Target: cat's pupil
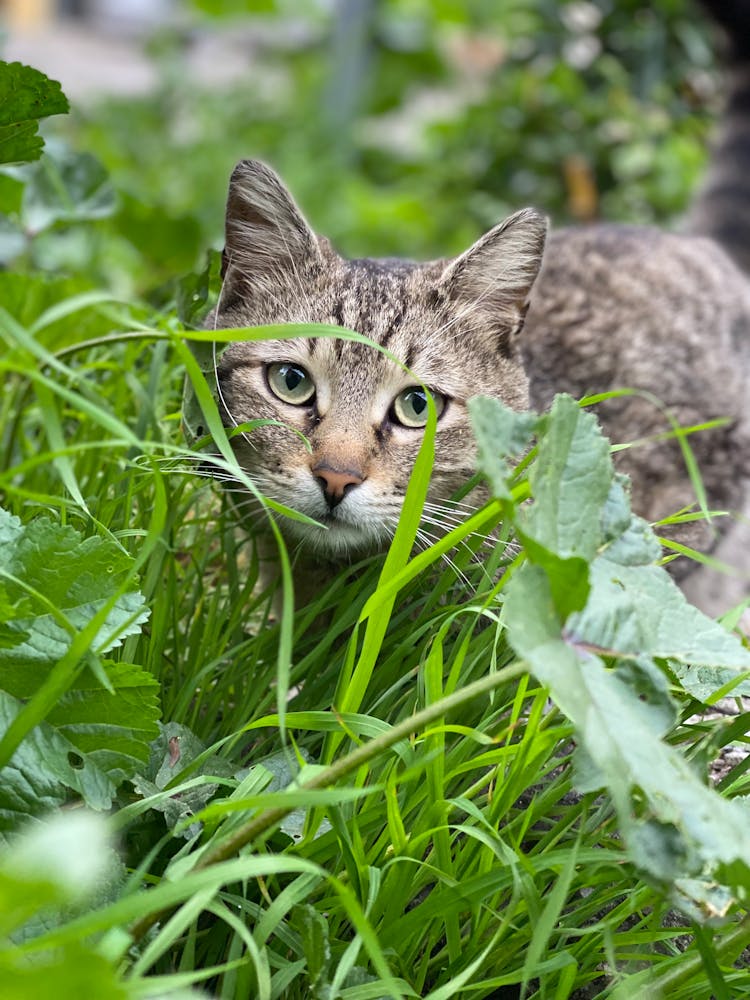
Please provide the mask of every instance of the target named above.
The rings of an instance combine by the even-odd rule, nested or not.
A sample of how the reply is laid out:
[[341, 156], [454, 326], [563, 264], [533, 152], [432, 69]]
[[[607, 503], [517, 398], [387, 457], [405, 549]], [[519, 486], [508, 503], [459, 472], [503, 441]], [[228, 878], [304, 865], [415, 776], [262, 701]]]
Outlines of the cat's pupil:
[[407, 404], [410, 405], [416, 415], [420, 416], [427, 407], [427, 401], [424, 393], [418, 390], [413, 390], [406, 398]]
[[305, 377], [304, 372], [298, 368], [290, 366], [283, 366], [280, 373], [289, 391], [293, 391], [298, 387]]

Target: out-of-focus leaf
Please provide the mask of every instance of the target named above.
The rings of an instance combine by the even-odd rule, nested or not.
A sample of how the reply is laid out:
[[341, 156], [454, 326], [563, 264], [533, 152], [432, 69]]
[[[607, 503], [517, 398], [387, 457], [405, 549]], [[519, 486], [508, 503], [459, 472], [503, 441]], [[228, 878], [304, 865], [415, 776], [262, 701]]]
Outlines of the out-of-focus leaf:
[[60, 815], [29, 827], [8, 846], [0, 850], [0, 938], [13, 933], [13, 940], [3, 940], [0, 950], [0, 978], [3, 1000], [34, 1000], [49, 993], [53, 985], [55, 996], [70, 1000], [91, 997], [100, 1000], [125, 1000], [129, 992], [118, 981], [110, 963], [82, 943], [64, 946], [53, 953], [31, 959], [16, 946], [31, 934], [30, 928], [59, 920], [64, 911], [77, 907], [101, 893], [102, 884], [120, 873], [104, 821], [89, 813], [77, 811]]
[[[25, 328], [29, 327], [46, 311], [60, 303], [92, 290], [90, 282], [81, 277], [60, 277], [43, 274], [0, 272], [0, 337], [3, 332], [3, 311]], [[75, 343], [112, 332], [113, 320], [102, 313], [101, 305], [93, 304], [51, 322], [36, 334], [36, 339], [56, 351]], [[19, 349], [11, 346], [9, 352], [3, 355], [6, 360], [13, 359]], [[0, 231], [0, 247], [2, 244], [2, 236]]]
[[21, 216], [24, 228], [33, 233], [43, 231], [58, 222], [90, 221], [106, 218], [116, 210], [116, 197], [107, 172], [99, 160], [90, 153], [78, 153], [50, 143], [48, 153], [40, 163], [28, 166], [18, 173], [26, 181], [21, 210]]

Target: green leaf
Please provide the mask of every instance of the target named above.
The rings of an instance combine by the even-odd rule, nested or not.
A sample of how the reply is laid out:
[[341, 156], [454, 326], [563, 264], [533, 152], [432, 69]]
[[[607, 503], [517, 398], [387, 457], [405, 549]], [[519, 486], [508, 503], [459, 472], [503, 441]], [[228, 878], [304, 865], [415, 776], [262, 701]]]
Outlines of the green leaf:
[[571, 641], [623, 656], [645, 656], [667, 660], [686, 690], [703, 702], [724, 685], [737, 681], [733, 694], [750, 694], [750, 682], [742, 676], [750, 667], [750, 653], [734, 635], [690, 605], [665, 570], [658, 566], [624, 565], [613, 561], [611, 548], [606, 554], [595, 559], [590, 568], [592, 591], [585, 610], [571, 616], [566, 625], [566, 632]]
[[[124, 1000], [128, 993], [118, 982], [109, 962], [81, 943], [68, 944], [36, 961], [30, 961], [18, 946], [23, 940], [50, 920], [59, 922], [62, 915], [92, 902], [101, 893], [103, 884], [118, 880], [121, 875], [119, 863], [112, 850], [104, 821], [89, 813], [78, 811], [57, 816], [28, 828], [0, 853], [0, 976], [3, 997], [14, 1000], [33, 1000], [48, 993], [53, 983], [56, 996], [72, 1000], [82, 997], [96, 997], [102, 1000]], [[4, 937], [12, 931], [13, 941]]]
[[[99, 662], [95, 656], [120, 645], [125, 636], [137, 634], [149, 613], [131, 578], [132, 559], [113, 541], [95, 536], [84, 540], [77, 531], [43, 516], [24, 526], [19, 519], [0, 509], [0, 610], [4, 619], [0, 636], [0, 688], [5, 738], [18, 731], [5, 752], [10, 756], [0, 783], [0, 822], [7, 830], [24, 817], [65, 802], [75, 793], [95, 809], [108, 808], [116, 787], [148, 760], [148, 745], [158, 729], [158, 684], [152, 676], [137, 667], [121, 663]], [[104, 619], [93, 638], [87, 669], [69, 669], [64, 662], [75, 638], [100, 612]], [[30, 730], [19, 730], [21, 707], [28, 713], [37, 700], [46, 698], [35, 719], [47, 719]]]
[[[105, 688], [89, 669], [82, 672], [47, 715], [46, 723], [65, 741], [65, 754], [68, 761], [82, 759], [107, 776], [114, 787], [143, 768], [149, 757], [149, 743], [158, 734], [159, 702], [159, 684], [153, 676], [139, 667], [128, 664], [106, 661], [102, 664], [109, 689]], [[21, 701], [30, 698], [40, 686], [49, 668], [45, 661], [14, 660], [9, 655], [0, 669], [0, 683], [5, 690]]]
[[601, 524], [604, 508], [609, 496], [613, 475], [609, 443], [603, 435], [594, 415], [581, 409], [570, 396], [557, 395], [545, 423], [545, 430], [539, 437], [537, 458], [530, 470], [529, 477], [534, 502], [523, 519], [524, 531], [546, 549], [565, 559], [575, 557], [591, 560], [596, 552], [601, 540]]
[[105, 661], [103, 665], [111, 692], [102, 687], [90, 671], [84, 672], [48, 715], [47, 720], [83, 754], [87, 760], [95, 764], [117, 784], [130, 777], [148, 760], [150, 742], [158, 735], [159, 703], [159, 683], [150, 673], [135, 665]]
[[529, 444], [540, 420], [534, 413], [518, 413], [505, 406], [498, 400], [485, 397], [475, 397], [469, 401], [469, 413], [478, 448], [478, 466], [487, 478], [495, 496], [502, 499], [511, 499], [510, 484], [511, 471], [506, 458], [520, 455]]
[[[221, 254], [216, 251], [209, 251], [206, 265], [202, 271], [185, 275], [178, 283], [176, 298], [178, 317], [183, 326], [190, 328], [198, 319], [203, 317], [208, 309], [209, 297], [211, 292], [220, 285]], [[206, 375], [207, 369], [201, 364], [201, 369]], [[212, 345], [203, 344], [204, 351]], [[196, 349], [198, 345], [191, 344], [191, 348]], [[201, 363], [200, 357], [196, 354], [197, 360]]]
[[89, 153], [76, 153], [64, 147], [50, 143], [48, 153], [40, 163], [29, 166], [20, 171], [26, 181], [21, 210], [21, 218], [24, 228], [33, 233], [41, 232], [58, 222], [71, 222], [102, 219], [112, 215], [116, 207], [116, 197], [106, 170], [99, 160]]
[[641, 869], [664, 883], [672, 881], [678, 871], [687, 877], [705, 870], [716, 873], [739, 894], [750, 888], [750, 834], [745, 810], [704, 785], [687, 760], [674, 748], [661, 741], [665, 721], [661, 705], [655, 712], [651, 699], [617, 669], [607, 669], [599, 657], [564, 634], [546, 575], [540, 567], [525, 565], [514, 575], [508, 586], [503, 615], [514, 650], [531, 664], [532, 670], [576, 728], [577, 739], [596, 768], [597, 780], [588, 790], [606, 785], [613, 797], [630, 854]]
[[0, 62], [0, 163], [16, 163], [39, 159], [44, 143], [38, 132], [38, 120], [47, 116], [67, 113], [70, 108], [59, 83], [48, 78], [40, 71], [16, 62], [12, 63]]
[[[133, 560], [113, 541], [95, 536], [85, 539], [72, 527], [59, 524], [46, 517], [41, 517], [24, 526], [18, 518], [0, 508], [0, 580], [4, 581], [5, 601], [13, 610], [4, 623], [8, 632], [18, 638], [26, 634], [8, 650], [0, 650], [0, 685], [9, 678], [8, 670], [17, 671], [19, 666], [53, 662], [61, 657], [70, 644], [72, 634], [84, 627], [128, 579]], [[121, 644], [124, 637], [138, 633], [149, 612], [141, 595], [130, 589], [118, 598], [92, 644], [97, 653], [103, 653]]]
[[[83, 278], [63, 278], [49, 275], [0, 272], [0, 338], [7, 330], [10, 349], [4, 348], [4, 360], [15, 360], [21, 352], [8, 328], [9, 320], [3, 320], [4, 311], [25, 329], [32, 327], [36, 321], [59, 303], [73, 301], [79, 296], [91, 290], [90, 284]], [[101, 302], [92, 304], [71, 314], [63, 314], [40, 330], [35, 331], [35, 340], [57, 351], [71, 344], [109, 333], [112, 328], [112, 319], [103, 314]]]
[[[159, 725], [159, 733], [151, 743], [149, 760], [146, 768], [131, 779], [136, 793], [145, 798], [155, 798], [150, 807], [163, 814], [167, 825], [171, 829], [182, 821], [200, 811], [215, 794], [219, 786], [217, 782], [205, 781], [205, 777], [230, 777], [236, 769], [228, 761], [214, 754], [208, 754], [204, 745], [188, 727], [174, 722]], [[160, 794], [183, 778], [183, 773], [189, 768], [188, 774], [184, 776], [184, 780], [194, 779], [190, 787], [182, 788], [173, 795]], [[189, 839], [195, 834], [194, 824], [183, 829], [183, 836]]]
[[[49, 723], [41, 722], [25, 737], [15, 751], [8, 765], [3, 768], [0, 784], [0, 830], [14, 830], [29, 817], [38, 816], [75, 798], [80, 798], [94, 810], [110, 809], [116, 788], [115, 781]], [[0, 731], [5, 732], [21, 710], [23, 703], [0, 689]]]
[[323, 997], [327, 995], [327, 991], [331, 953], [327, 922], [321, 913], [314, 907], [308, 904], [300, 904], [294, 909], [293, 920], [299, 932], [303, 952], [307, 961], [307, 973], [311, 998]]

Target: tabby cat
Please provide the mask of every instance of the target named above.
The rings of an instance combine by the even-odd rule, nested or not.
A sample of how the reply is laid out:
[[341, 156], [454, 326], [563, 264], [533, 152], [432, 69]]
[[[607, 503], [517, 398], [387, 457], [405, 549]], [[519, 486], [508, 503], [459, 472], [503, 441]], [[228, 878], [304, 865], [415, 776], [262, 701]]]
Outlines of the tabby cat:
[[[647, 228], [600, 225], [547, 233], [546, 219], [528, 208], [501, 222], [456, 259], [417, 263], [399, 260], [342, 259], [325, 238], [315, 235], [277, 175], [260, 161], [242, 161], [233, 172], [228, 197], [222, 295], [206, 326], [228, 327], [287, 322], [333, 324], [355, 330], [384, 346], [411, 370], [411, 376], [378, 351], [357, 342], [325, 338], [232, 343], [220, 358], [216, 377], [226, 426], [257, 419], [275, 421], [234, 438], [238, 461], [264, 494], [317, 520], [321, 528], [284, 518], [281, 527], [296, 554], [296, 582], [302, 584], [326, 565], [387, 546], [393, 534], [427, 417], [426, 398], [415, 378], [429, 387], [438, 409], [436, 459], [423, 520], [424, 539], [451, 527], [457, 515], [450, 497], [474, 472], [475, 452], [466, 403], [474, 395], [492, 396], [517, 409], [546, 407], [560, 390], [578, 397], [626, 386], [645, 392], [609, 400], [597, 412], [613, 441], [635, 441], [670, 429], [666, 416], [648, 394], [664, 402], [682, 426], [728, 416], [730, 425], [691, 437], [713, 509], [737, 511], [716, 551], [747, 569], [750, 462], [748, 431], [750, 360], [750, 283], [742, 268], [750, 269], [750, 9], [747, 0], [709, 4], [733, 39], [730, 99], [712, 171], [691, 215], [689, 231], [678, 235]], [[617, 456], [619, 467], [631, 475], [634, 509], [654, 521], [696, 500], [677, 443], [668, 441], [625, 450]], [[711, 573], [681, 559], [684, 589], [705, 609], [716, 612], [742, 596], [747, 580]], [[678, 529], [680, 540], [709, 550], [717, 529], [695, 521]]]

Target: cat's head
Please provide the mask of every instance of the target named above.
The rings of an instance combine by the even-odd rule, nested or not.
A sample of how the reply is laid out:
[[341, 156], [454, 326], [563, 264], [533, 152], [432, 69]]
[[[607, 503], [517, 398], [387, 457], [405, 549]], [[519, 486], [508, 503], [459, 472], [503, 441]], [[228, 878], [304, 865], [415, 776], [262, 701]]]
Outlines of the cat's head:
[[217, 375], [224, 420], [228, 428], [252, 420], [274, 421], [233, 439], [239, 463], [265, 496], [288, 505], [326, 525], [320, 529], [284, 518], [284, 532], [330, 556], [383, 549], [393, 535], [426, 422], [427, 408], [420, 382], [430, 389], [438, 409], [436, 456], [423, 530], [439, 534], [451, 526], [444, 502], [475, 472], [475, 448], [467, 412], [467, 399], [477, 395], [494, 396], [517, 410], [528, 407], [527, 384], [518, 343], [528, 297], [541, 263], [547, 222], [532, 210], [521, 211], [502, 222], [456, 259], [419, 264], [395, 260], [345, 260], [335, 253], [328, 241], [314, 234], [278, 177], [260, 161], [242, 161], [233, 172], [228, 193], [222, 298], [206, 325], [223, 328], [288, 322], [334, 324], [368, 336], [406, 365], [408, 373], [379, 351], [362, 343], [322, 337], [232, 343], [221, 356]]

